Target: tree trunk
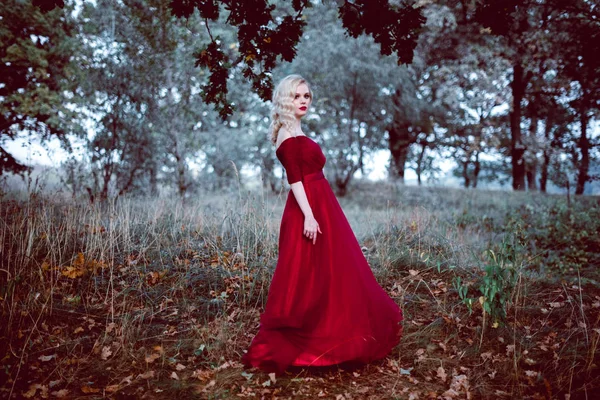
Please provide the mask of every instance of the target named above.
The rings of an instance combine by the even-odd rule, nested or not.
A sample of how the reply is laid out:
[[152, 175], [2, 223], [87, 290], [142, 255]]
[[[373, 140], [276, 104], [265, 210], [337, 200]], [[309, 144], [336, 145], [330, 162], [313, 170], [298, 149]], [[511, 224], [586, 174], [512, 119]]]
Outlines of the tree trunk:
[[392, 170], [390, 176], [394, 179], [404, 182], [405, 174], [405, 165], [407, 161], [409, 153], [409, 149], [412, 142], [411, 137], [411, 133], [407, 124], [392, 124], [389, 130], [389, 147], [391, 155]]
[[521, 121], [522, 110], [521, 105], [524, 95], [526, 82], [524, 74], [524, 68], [518, 60], [513, 67], [513, 79], [511, 83], [511, 87], [513, 96], [513, 101], [512, 110], [510, 114], [511, 136], [511, 150], [512, 166], [513, 190], [525, 190], [525, 165], [523, 157], [526, 148], [522, 142]]
[[580, 109], [581, 135], [578, 142], [578, 146], [581, 152], [581, 161], [579, 165], [575, 195], [580, 195], [584, 193], [585, 185], [589, 178], [590, 154], [589, 156], [590, 148], [590, 141], [587, 135], [588, 122], [587, 109], [584, 102]]
[[530, 142], [535, 142], [536, 144], [533, 149], [530, 149], [532, 154], [531, 160], [526, 166], [527, 187], [529, 191], [537, 191], [536, 177], [537, 173], [537, 154], [536, 156], [538, 146], [537, 145], [537, 141], [538, 117], [532, 117], [530, 127], [529, 134], [530, 138]]
[[427, 148], [426, 141], [425, 143], [421, 143], [421, 150], [418, 157], [417, 161], [416, 172], [418, 181], [418, 185], [421, 186], [422, 184], [422, 165], [424, 157]]
[[480, 152], [478, 150], [475, 155], [473, 178], [472, 188], [476, 189], [478, 184], [478, 176], [480, 172], [481, 168], [479, 157]]
[[550, 161], [550, 149], [548, 146], [550, 139], [551, 125], [551, 121], [549, 117], [545, 122], [545, 143], [543, 153], [543, 161], [540, 180], [540, 188], [541, 192], [546, 193], [547, 189], [548, 173]]
[[339, 197], [344, 197], [347, 193], [348, 186], [354, 174], [358, 171], [359, 167], [355, 165], [348, 172], [345, 176], [340, 176], [336, 174], [335, 182], [336, 192]]
[[469, 161], [468, 157], [464, 162], [463, 160], [463, 169], [462, 173], [464, 180], [464, 186], [465, 188], [469, 188], [470, 186], [470, 179], [468, 171]]
[[150, 187], [150, 194], [152, 197], [156, 197], [159, 195], [158, 184], [158, 167], [155, 161], [154, 163], [153, 161], [151, 169], [149, 171], [150, 177], [149, 175]]

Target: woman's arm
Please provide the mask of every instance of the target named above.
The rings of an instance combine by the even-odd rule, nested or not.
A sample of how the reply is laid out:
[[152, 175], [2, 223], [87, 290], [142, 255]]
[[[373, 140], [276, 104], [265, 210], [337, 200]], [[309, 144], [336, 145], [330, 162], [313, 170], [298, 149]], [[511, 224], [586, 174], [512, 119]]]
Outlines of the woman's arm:
[[315, 219], [311, 208], [307, 198], [303, 183], [300, 181], [294, 183], [290, 185], [293, 193], [303, 213], [305, 218], [304, 225], [304, 235], [313, 241], [313, 245], [316, 243], [317, 233], [322, 233], [320, 229], [319, 225]]

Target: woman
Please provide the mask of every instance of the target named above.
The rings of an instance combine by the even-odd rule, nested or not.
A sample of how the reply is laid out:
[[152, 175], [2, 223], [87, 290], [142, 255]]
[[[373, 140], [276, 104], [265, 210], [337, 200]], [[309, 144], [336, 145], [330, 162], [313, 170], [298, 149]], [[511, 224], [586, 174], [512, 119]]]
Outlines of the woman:
[[282, 372], [289, 366], [325, 366], [350, 361], [366, 363], [386, 356], [400, 339], [402, 315], [398, 306], [377, 283], [346, 218], [322, 172], [326, 159], [318, 144], [306, 136], [302, 130], [301, 119], [307, 112], [313, 97], [308, 83], [299, 75], [289, 75], [280, 82], [274, 91], [271, 130], [277, 156], [286, 170], [287, 179], [291, 186], [281, 221], [279, 243], [279, 257], [270, 288], [264, 313], [260, 316], [260, 329], [242, 360], [246, 366], [257, 367], [269, 372]]

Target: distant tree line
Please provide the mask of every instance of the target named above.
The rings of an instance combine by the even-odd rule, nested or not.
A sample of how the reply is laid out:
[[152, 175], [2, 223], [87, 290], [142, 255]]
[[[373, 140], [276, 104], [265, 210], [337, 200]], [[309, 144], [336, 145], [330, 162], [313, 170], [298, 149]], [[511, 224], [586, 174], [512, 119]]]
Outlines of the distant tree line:
[[586, 184], [598, 178], [600, 136], [594, 126], [598, 125], [600, 108], [600, 7], [588, 0], [510, 0], [328, 1], [142, 0], [52, 1], [6, 0], [0, 6], [0, 174], [22, 174], [29, 169], [1, 146], [21, 133], [30, 133], [46, 140], [57, 137], [68, 151], [70, 135], [85, 142], [84, 160], [73, 156], [63, 164], [65, 184], [76, 194], [87, 192], [91, 198], [100, 200], [128, 193], [154, 196], [164, 186], [184, 197], [237, 182], [242, 168], [259, 172], [263, 186], [277, 191], [284, 183], [268, 135], [269, 100], [275, 81], [289, 73], [302, 73], [312, 84], [317, 96], [306, 125], [325, 149], [331, 181], [340, 195], [345, 194], [357, 172], [367, 173], [368, 160], [377, 152], [390, 152], [389, 178], [402, 183], [409, 168], [416, 173], [419, 183], [439, 176], [440, 160], [451, 159], [465, 187], [476, 188], [481, 181], [511, 181], [514, 190], [547, 190], [549, 183], [584, 193]]

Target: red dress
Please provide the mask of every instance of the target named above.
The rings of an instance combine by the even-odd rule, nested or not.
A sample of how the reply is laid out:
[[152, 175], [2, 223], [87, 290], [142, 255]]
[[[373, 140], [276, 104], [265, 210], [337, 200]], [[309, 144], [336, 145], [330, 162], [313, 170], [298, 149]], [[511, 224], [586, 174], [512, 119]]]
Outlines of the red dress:
[[302, 366], [324, 366], [350, 361], [366, 363], [386, 356], [400, 340], [402, 313], [398, 306], [377, 283], [357, 240], [336, 198], [322, 172], [326, 159], [318, 144], [305, 136], [287, 138], [275, 152], [286, 170], [289, 184], [302, 181], [310, 206], [322, 232], [317, 235], [316, 245], [303, 234], [304, 216], [291, 189], [288, 195], [281, 222], [279, 241], [279, 257], [269, 291], [265, 311], [261, 314], [259, 331], [241, 361], [248, 367], [257, 367], [269, 372], [281, 372], [291, 365]]

